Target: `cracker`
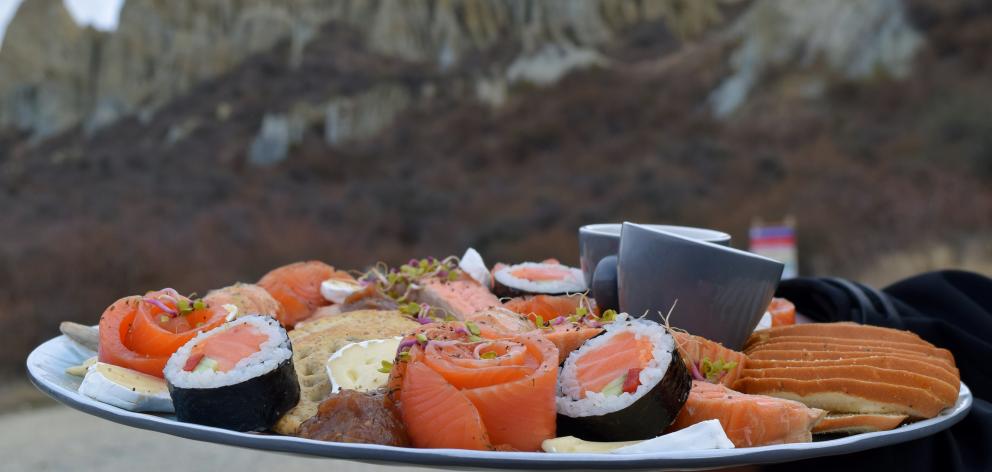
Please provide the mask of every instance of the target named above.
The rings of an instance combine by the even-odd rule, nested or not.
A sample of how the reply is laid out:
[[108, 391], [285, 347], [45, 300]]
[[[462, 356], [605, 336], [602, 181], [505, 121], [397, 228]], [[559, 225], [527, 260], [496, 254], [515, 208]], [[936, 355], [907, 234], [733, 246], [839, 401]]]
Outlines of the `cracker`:
[[337, 350], [349, 343], [373, 339], [381, 339], [408, 334], [421, 325], [415, 321], [397, 311], [362, 310], [326, 316], [301, 325], [289, 333], [293, 348], [293, 360], [301, 390], [299, 403], [278, 421], [273, 430], [280, 434], [295, 435], [301, 423], [316, 415], [318, 404], [326, 397], [330, 390], [330, 384], [325, 369], [326, 360]]

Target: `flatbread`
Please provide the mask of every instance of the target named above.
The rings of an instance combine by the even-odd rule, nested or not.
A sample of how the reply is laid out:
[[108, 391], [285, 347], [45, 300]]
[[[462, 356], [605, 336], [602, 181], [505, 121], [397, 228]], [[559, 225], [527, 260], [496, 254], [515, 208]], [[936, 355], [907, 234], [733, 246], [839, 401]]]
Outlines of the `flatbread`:
[[831, 413], [822, 418], [812, 430], [812, 434], [856, 434], [890, 430], [895, 428], [907, 419], [907, 415], [893, 414], [835, 414]]
[[[417, 322], [397, 311], [363, 310], [323, 316], [313, 321], [302, 324], [289, 333], [293, 348], [293, 360], [301, 390], [299, 403], [279, 420], [273, 428], [274, 432], [294, 436], [302, 423], [316, 414], [318, 405], [330, 392], [330, 384], [325, 369], [326, 360], [336, 351], [348, 343], [401, 336], [410, 333], [420, 326]], [[321, 315], [319, 310], [314, 317]]]

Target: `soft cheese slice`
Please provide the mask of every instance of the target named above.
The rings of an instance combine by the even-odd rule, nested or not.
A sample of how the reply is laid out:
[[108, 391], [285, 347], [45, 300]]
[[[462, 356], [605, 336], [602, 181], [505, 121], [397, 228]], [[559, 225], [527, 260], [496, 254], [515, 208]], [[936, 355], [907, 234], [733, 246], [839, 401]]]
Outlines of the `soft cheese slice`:
[[338, 304], [343, 304], [353, 294], [363, 289], [363, 286], [353, 281], [337, 279], [330, 279], [322, 282], [320, 288], [321, 295], [330, 302]]
[[402, 338], [398, 338], [371, 340], [347, 344], [333, 354], [326, 363], [326, 370], [331, 386], [331, 392], [336, 393], [343, 389], [363, 391], [371, 391], [385, 386], [388, 380], [389, 375], [384, 366], [383, 362], [392, 363], [395, 359], [399, 344]]
[[98, 362], [89, 367], [82, 383], [79, 388], [79, 393], [98, 401], [131, 411], [142, 412], [174, 412], [172, 401], [166, 383], [163, 379], [122, 367], [102, 362]]

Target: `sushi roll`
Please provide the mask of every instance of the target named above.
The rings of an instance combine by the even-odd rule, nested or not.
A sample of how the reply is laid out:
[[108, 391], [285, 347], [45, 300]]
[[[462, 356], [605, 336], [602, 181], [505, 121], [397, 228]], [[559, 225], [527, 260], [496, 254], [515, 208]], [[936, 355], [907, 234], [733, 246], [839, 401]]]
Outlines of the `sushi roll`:
[[169, 359], [164, 371], [165, 377], [178, 420], [239, 431], [261, 431], [269, 429], [281, 416], [297, 404], [301, 393], [292, 361], [292, 349], [287, 333], [273, 317], [253, 315], [240, 318], [198, 335], [185, 344]]
[[614, 323], [606, 324], [604, 333], [588, 341], [568, 356], [560, 372], [557, 394], [558, 436], [570, 435], [589, 440], [604, 441], [623, 441], [649, 439], [659, 435], [675, 420], [686, 401], [691, 387], [691, 377], [677, 353], [674, 339], [664, 326], [648, 320], [630, 319], [622, 313]]
[[563, 265], [559, 263], [546, 261], [540, 263], [528, 262], [512, 265], [504, 265], [498, 264], [493, 273], [494, 282], [493, 289], [494, 294], [501, 297], [513, 297], [530, 294], [560, 295], [584, 292], [587, 288], [583, 274], [580, 269]]

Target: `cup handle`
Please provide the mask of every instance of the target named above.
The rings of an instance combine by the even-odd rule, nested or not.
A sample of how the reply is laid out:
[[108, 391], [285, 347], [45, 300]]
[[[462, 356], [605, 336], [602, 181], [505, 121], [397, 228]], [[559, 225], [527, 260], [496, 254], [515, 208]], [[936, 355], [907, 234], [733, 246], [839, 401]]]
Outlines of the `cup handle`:
[[619, 311], [617, 275], [617, 266], [618, 258], [615, 254], [605, 257], [598, 262], [594, 271], [590, 288], [598, 308], [602, 311], [611, 309]]

